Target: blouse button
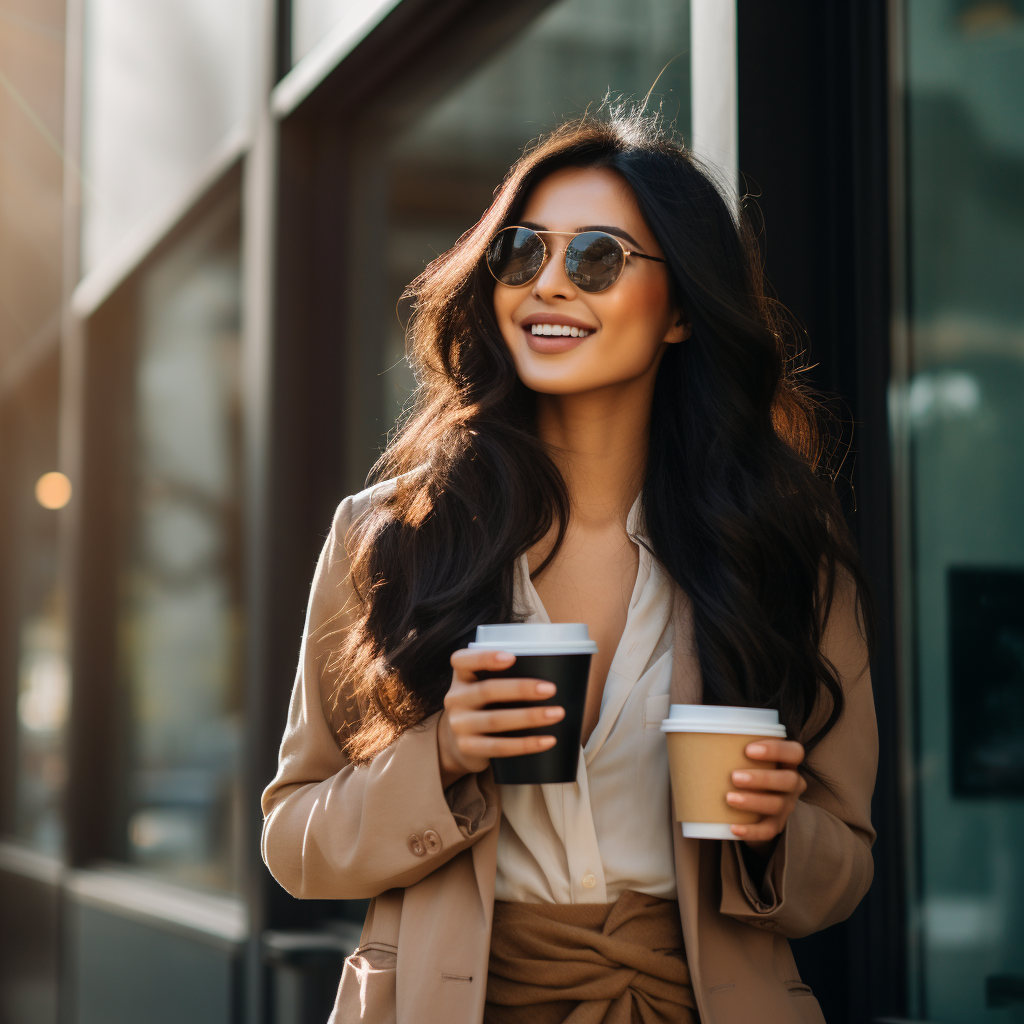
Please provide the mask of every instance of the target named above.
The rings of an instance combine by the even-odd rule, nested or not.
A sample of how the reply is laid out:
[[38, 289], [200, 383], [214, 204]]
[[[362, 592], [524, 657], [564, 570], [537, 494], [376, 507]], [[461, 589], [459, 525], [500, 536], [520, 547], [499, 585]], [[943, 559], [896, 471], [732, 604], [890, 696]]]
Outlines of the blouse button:
[[582, 884], [584, 888], [591, 889], [596, 885], [596, 876], [592, 873], [587, 873], [582, 879]]
[[416, 856], [423, 856], [426, 851], [420, 836], [416, 834], [409, 835], [408, 845], [411, 852]]
[[423, 841], [428, 853], [435, 854], [441, 850], [443, 845], [441, 838], [437, 832], [433, 830], [428, 830], [423, 835]]

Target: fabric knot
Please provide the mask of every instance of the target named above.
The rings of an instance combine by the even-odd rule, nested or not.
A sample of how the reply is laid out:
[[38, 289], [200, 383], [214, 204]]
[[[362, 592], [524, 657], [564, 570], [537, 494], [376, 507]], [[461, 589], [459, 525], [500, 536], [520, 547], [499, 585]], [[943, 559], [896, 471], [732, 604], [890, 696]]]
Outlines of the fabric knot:
[[544, 904], [495, 902], [484, 1024], [699, 1024], [686, 960], [677, 902], [626, 890], [614, 904]]

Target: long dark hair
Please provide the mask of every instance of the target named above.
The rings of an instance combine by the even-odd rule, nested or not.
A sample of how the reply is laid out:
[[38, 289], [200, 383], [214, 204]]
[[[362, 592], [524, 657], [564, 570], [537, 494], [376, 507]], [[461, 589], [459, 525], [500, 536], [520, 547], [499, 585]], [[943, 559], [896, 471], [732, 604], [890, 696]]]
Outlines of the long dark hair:
[[569, 500], [564, 481], [536, 433], [534, 394], [521, 383], [492, 311], [493, 283], [483, 258], [494, 231], [516, 221], [530, 190], [542, 177], [564, 166], [610, 168], [625, 178], [667, 260], [677, 301], [693, 328], [689, 340], [667, 348], [656, 377], [642, 507], [652, 551], [690, 599], [705, 703], [775, 707], [792, 735], [799, 734], [814, 711], [817, 728], [805, 745], [812, 749], [843, 714], [843, 692], [836, 672], [819, 648], [838, 582], [852, 581], [862, 610], [868, 597], [853, 545], [832, 486], [831, 461], [818, 403], [800, 383], [784, 315], [765, 295], [756, 243], [742, 215], [739, 225], [709, 175], [657, 118], [633, 112], [567, 122], [527, 151], [511, 170], [482, 218], [412, 283], [407, 348], [418, 382], [411, 409], [371, 475], [387, 481], [349, 537], [352, 582], [360, 607], [329, 665], [337, 675], [335, 718], [341, 742], [354, 762], [366, 761], [409, 727], [441, 708], [451, 677], [449, 658], [480, 623], [513, 620], [514, 565], [518, 557], [555, 529], [557, 551], [569, 518]]

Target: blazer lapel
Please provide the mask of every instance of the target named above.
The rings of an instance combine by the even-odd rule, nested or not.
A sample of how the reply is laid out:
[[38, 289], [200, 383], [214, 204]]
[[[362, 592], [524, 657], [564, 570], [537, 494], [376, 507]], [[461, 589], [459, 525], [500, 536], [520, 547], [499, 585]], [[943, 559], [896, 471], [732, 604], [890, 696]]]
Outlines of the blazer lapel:
[[702, 686], [699, 664], [694, 642], [691, 604], [688, 597], [677, 585], [673, 584], [672, 618], [673, 622], [673, 661], [670, 685], [671, 703], [702, 704]]
[[[674, 814], [672, 824], [678, 899], [688, 965], [701, 1019], [705, 1019], [700, 981], [698, 933], [699, 869], [701, 840], [683, 838], [679, 822], [674, 821]], [[699, 665], [693, 639], [692, 609], [689, 599], [678, 586], [673, 586], [673, 659], [670, 686], [670, 703], [702, 704], [702, 686]]]

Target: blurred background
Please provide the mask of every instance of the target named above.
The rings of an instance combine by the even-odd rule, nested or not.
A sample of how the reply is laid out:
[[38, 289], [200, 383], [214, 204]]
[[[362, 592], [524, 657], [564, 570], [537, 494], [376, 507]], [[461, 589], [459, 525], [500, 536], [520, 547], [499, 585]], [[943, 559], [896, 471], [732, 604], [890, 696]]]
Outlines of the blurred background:
[[0, 0], [0, 1024], [309, 1024], [326, 1021], [342, 962], [357, 940], [364, 904], [293, 901], [272, 881], [259, 859], [259, 792], [273, 774], [313, 567], [337, 501], [360, 488], [412, 386], [395, 306], [404, 284], [476, 220], [522, 146], [561, 120], [620, 93], [650, 99], [745, 201], [759, 228], [769, 282], [807, 328], [814, 383], [832, 394], [851, 448], [844, 497], [878, 598], [880, 642], [873, 674], [881, 735], [875, 886], [852, 920], [793, 946], [831, 1024], [895, 1020], [952, 1024], [1024, 1022], [1024, 122], [1024, 0], [504, 0]]

